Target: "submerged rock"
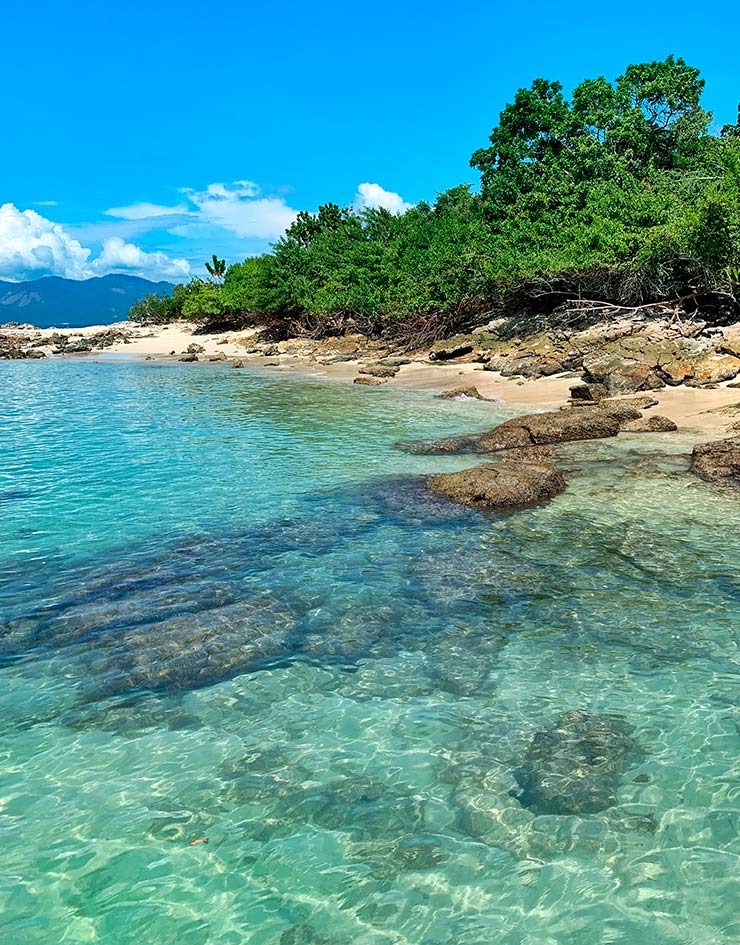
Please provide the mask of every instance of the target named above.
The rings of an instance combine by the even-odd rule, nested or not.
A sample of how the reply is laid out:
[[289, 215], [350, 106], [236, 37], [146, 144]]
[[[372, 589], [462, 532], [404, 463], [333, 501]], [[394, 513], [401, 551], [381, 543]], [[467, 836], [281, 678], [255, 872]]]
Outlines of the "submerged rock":
[[429, 487], [435, 492], [452, 500], [484, 511], [505, 509], [532, 504], [550, 499], [564, 490], [565, 482], [563, 475], [552, 463], [541, 457], [531, 459], [511, 458], [496, 464], [487, 464], [457, 472], [433, 476], [429, 480]]
[[697, 445], [692, 452], [692, 460], [691, 471], [701, 478], [710, 481], [722, 482], [740, 488], [740, 435], [732, 438]]
[[535, 734], [521, 766], [513, 772], [520, 789], [515, 795], [521, 805], [540, 815], [565, 815], [598, 813], [616, 804], [622, 774], [642, 757], [640, 746], [632, 737], [633, 728], [620, 719], [605, 715], [591, 715], [585, 712], [564, 712], [552, 726]]
[[439, 440], [432, 440], [405, 442], [399, 444], [399, 448], [410, 453], [430, 455], [441, 454], [456, 454], [480, 452], [478, 444], [479, 436], [469, 434], [449, 437]]

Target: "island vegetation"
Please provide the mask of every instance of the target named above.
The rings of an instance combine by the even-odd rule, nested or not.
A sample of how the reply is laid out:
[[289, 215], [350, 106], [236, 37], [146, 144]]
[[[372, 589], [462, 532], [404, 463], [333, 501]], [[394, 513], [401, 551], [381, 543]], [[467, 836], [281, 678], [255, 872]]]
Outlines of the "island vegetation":
[[172, 295], [149, 296], [132, 306], [130, 318], [159, 324], [179, 318], [216, 325], [262, 324], [270, 337], [338, 335], [349, 330], [411, 342], [436, 340], [505, 313], [517, 331], [550, 324], [574, 326], [645, 307], [660, 314], [700, 312], [720, 323], [740, 317], [740, 122], [719, 129], [701, 102], [704, 82], [697, 69], [670, 55], [665, 60], [629, 66], [613, 83], [602, 77], [582, 81], [567, 99], [559, 82], [537, 79], [504, 108], [486, 146], [474, 152], [469, 164], [481, 174], [478, 189], [463, 183], [396, 216], [384, 209], [358, 210], [329, 203], [312, 213], [302, 211], [269, 253], [227, 266], [215, 255], [208, 266], [209, 277], [175, 287]]

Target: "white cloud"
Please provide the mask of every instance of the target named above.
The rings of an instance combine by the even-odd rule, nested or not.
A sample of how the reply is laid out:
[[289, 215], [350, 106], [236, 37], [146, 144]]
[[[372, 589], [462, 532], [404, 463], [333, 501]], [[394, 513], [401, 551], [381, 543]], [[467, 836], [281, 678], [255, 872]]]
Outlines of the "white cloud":
[[140, 220], [165, 216], [187, 214], [189, 209], [182, 203], [175, 206], [167, 206], [146, 202], [141, 202], [132, 205], [108, 209], [104, 211], [105, 215], [126, 220]]
[[262, 196], [259, 187], [253, 182], [242, 180], [229, 183], [211, 183], [203, 191], [185, 187], [182, 191], [186, 198], [197, 210], [198, 222], [218, 226], [244, 238], [274, 239], [281, 236], [297, 215], [297, 211], [290, 207], [282, 196]]
[[82, 245], [64, 226], [51, 221], [32, 210], [19, 211], [13, 204], [8, 203], [0, 206], [0, 277], [19, 280], [49, 275], [56, 275], [74, 279], [82, 279], [115, 271], [141, 275], [148, 278], [160, 279], [164, 278], [183, 279], [188, 277], [190, 268], [185, 259], [172, 259], [162, 252], [148, 253], [116, 236], [105, 240], [100, 254], [94, 259], [91, 249]]
[[[241, 241], [264, 241], [259, 248], [265, 249], [264, 242], [278, 238], [294, 220], [297, 214], [280, 195], [264, 195], [257, 184], [247, 179], [229, 182], [212, 182], [202, 189], [182, 188], [183, 202], [175, 206], [141, 202], [125, 206], [109, 208], [104, 214], [116, 220], [110, 223], [100, 222], [77, 228], [76, 232], [83, 237], [93, 239], [96, 234], [103, 240], [117, 236], [124, 239], [151, 230], [165, 230], [174, 236], [192, 241], [208, 240], [220, 252], [224, 252], [223, 243], [232, 244], [226, 234], [231, 234]], [[235, 255], [254, 250], [253, 246], [240, 248], [238, 243], [234, 247]]]
[[61, 225], [52, 222], [32, 210], [19, 211], [13, 204], [7, 203], [0, 206], [0, 277], [22, 279], [40, 275], [54, 274], [76, 279], [84, 278], [88, 270], [88, 261], [91, 251], [69, 235]]
[[180, 280], [188, 278], [190, 271], [190, 265], [186, 259], [172, 259], [162, 252], [147, 252], [133, 244], [129, 243], [118, 237], [112, 237], [104, 242], [101, 253], [91, 264], [91, 269], [99, 274], [114, 272], [125, 272], [153, 279], [171, 279]]
[[405, 201], [399, 194], [386, 190], [376, 183], [364, 182], [359, 184], [354, 200], [355, 209], [383, 208], [394, 214], [400, 214], [410, 209], [414, 205]]
[[51, 207], [55, 207], [59, 205], [57, 200], [40, 200], [34, 202], [34, 206]]

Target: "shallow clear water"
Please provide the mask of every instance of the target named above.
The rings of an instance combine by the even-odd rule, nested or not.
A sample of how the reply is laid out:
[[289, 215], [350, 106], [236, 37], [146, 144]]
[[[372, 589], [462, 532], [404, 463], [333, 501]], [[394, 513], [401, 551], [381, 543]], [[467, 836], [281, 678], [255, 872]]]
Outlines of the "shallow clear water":
[[740, 934], [740, 833], [738, 652], [740, 501], [688, 476], [684, 442], [630, 437], [569, 448], [567, 492], [547, 506], [493, 518], [466, 512], [427, 495], [421, 473], [470, 465], [470, 458], [413, 456], [395, 448], [399, 441], [483, 428], [506, 415], [494, 406], [228, 369], [82, 361], [3, 364], [0, 393], [0, 940], [9, 943], [368, 945], [576, 945], [735, 942]]

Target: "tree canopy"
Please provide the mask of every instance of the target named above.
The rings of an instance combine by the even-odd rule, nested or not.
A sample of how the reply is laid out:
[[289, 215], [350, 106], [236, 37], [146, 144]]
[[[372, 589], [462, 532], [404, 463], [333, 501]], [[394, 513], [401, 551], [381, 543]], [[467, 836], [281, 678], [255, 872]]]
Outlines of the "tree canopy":
[[[670, 55], [661, 61], [630, 65], [613, 83], [601, 76], [581, 82], [567, 98], [561, 83], [540, 78], [516, 93], [490, 134], [488, 145], [473, 152], [470, 165], [481, 174], [478, 193], [465, 183], [397, 215], [382, 209], [357, 210], [328, 203], [313, 213], [302, 211], [269, 253], [216, 271], [217, 257], [208, 266], [212, 281], [195, 280], [176, 294], [177, 303], [162, 304], [161, 311], [201, 320], [224, 318], [280, 323], [285, 331], [335, 332], [354, 325], [367, 331], [395, 331], [399, 325], [444, 320], [452, 330], [497, 307], [529, 280], [557, 280], [617, 302], [667, 297], [698, 289], [724, 291], [734, 298], [740, 265], [740, 123], [712, 132], [712, 116], [701, 105], [704, 82], [697, 69]], [[134, 308], [134, 318], [160, 309], [145, 301]]]

